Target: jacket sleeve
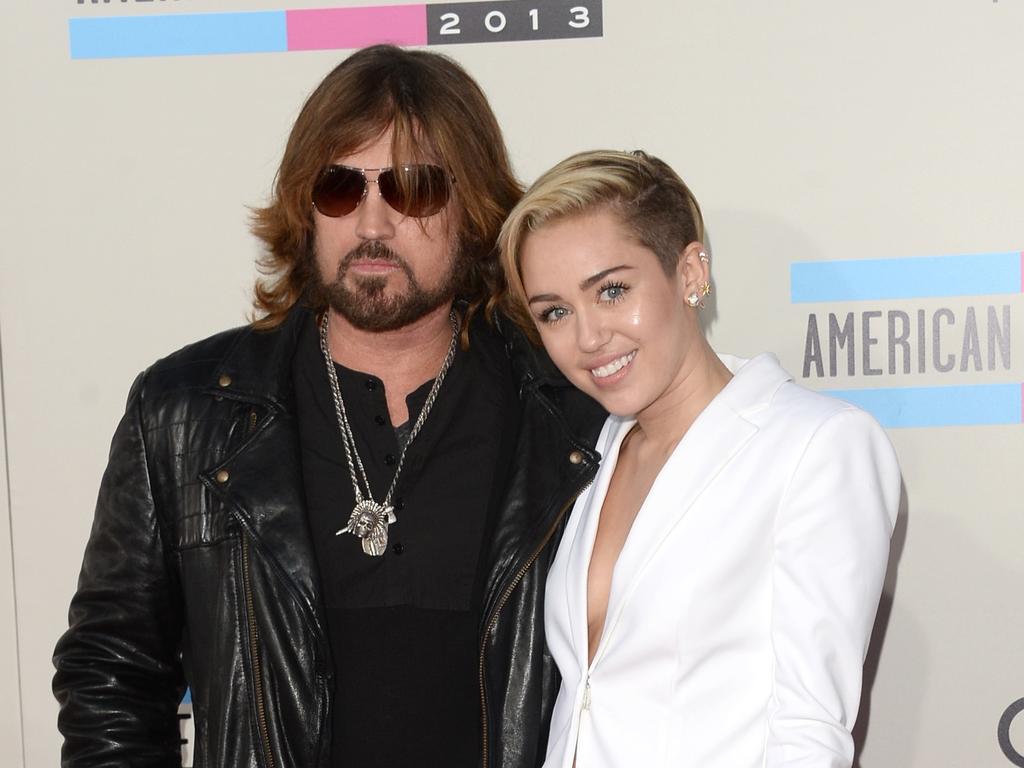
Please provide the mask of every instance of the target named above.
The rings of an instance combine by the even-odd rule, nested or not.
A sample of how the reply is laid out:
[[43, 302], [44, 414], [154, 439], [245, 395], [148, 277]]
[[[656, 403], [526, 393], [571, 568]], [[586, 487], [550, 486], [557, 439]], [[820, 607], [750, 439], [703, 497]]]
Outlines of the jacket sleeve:
[[851, 734], [860, 700], [862, 669], [887, 566], [890, 539], [898, 510], [901, 482], [896, 456], [883, 430], [869, 415], [850, 406], [824, 421], [807, 444], [784, 493], [776, 523], [772, 577], [773, 602], [771, 639], [774, 658], [773, 698], [770, 707], [764, 765], [768, 768], [850, 768], [854, 750]]
[[125, 414], [115, 432], [76, 592], [69, 610], [69, 630], [59, 639], [54, 653], [55, 675], [52, 687], [60, 705], [58, 727], [63, 735], [62, 766], [180, 766], [180, 745], [176, 710], [184, 688], [178, 649], [181, 635], [181, 610], [175, 575], [170, 566], [150, 483], [145, 428], [142, 422], [143, 373], [132, 387]]

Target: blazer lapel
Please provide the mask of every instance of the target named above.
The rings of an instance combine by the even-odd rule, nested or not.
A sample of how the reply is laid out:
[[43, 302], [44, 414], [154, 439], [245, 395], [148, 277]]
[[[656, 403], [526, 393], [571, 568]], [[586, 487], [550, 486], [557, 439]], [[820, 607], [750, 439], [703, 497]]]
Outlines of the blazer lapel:
[[722, 355], [723, 360], [736, 375], [727, 386], [704, 410], [677, 446], [656, 479], [635, 520], [615, 566], [604, 633], [594, 661], [600, 657], [606, 640], [612, 636], [624, 606], [634, 593], [648, 564], [657, 556], [669, 535], [698, 501], [708, 487], [740, 454], [758, 430], [749, 416], [766, 407], [777, 388], [789, 378], [771, 355], [762, 355], [749, 361]]
[[563, 539], [568, 555], [566, 566], [566, 595], [572, 643], [582, 670], [587, 669], [589, 650], [588, 598], [588, 573], [602, 506], [617, 459], [619, 446], [636, 420], [612, 416], [607, 419], [601, 434], [595, 446], [603, 458], [599, 472], [590, 488], [580, 496], [566, 529]]

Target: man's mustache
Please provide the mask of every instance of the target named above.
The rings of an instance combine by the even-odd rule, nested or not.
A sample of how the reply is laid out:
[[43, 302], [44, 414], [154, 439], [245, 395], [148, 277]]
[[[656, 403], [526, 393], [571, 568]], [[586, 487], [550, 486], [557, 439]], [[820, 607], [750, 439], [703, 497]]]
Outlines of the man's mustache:
[[339, 266], [344, 269], [357, 260], [385, 261], [392, 262], [406, 268], [405, 263], [399, 255], [382, 242], [377, 240], [365, 241], [355, 248], [349, 251], [342, 260]]

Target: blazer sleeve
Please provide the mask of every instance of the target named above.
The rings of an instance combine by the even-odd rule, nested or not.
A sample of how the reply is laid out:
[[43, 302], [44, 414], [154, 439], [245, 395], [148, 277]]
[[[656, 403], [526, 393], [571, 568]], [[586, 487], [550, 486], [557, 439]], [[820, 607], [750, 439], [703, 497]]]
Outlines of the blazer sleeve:
[[850, 406], [824, 420], [807, 443], [784, 492], [776, 520], [772, 574], [772, 611], [773, 693], [766, 737], [765, 768], [850, 768], [854, 750], [851, 733], [860, 701], [862, 670], [886, 570], [890, 540], [899, 505], [901, 480], [895, 453], [882, 428], [867, 414]]
[[181, 614], [176, 579], [168, 563], [150, 482], [141, 404], [144, 378], [140, 376], [132, 387], [125, 414], [115, 432], [78, 583], [69, 611], [69, 628], [57, 643], [53, 658], [56, 669], [52, 687], [60, 706], [58, 726], [63, 736], [62, 767], [130, 765], [141, 766], [180, 766], [180, 743], [176, 712], [184, 687], [178, 652], [181, 633]]

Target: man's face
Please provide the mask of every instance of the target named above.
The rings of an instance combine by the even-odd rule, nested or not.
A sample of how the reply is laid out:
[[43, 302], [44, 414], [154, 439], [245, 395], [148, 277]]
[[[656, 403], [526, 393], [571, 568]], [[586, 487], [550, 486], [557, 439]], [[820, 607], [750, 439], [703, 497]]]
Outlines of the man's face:
[[[317, 288], [332, 309], [358, 328], [373, 331], [392, 330], [406, 326], [453, 299], [462, 267], [452, 226], [452, 201], [436, 215], [421, 219], [406, 217], [388, 205], [380, 195], [376, 183], [377, 171], [366, 171], [368, 182], [365, 197], [353, 212], [336, 218], [327, 217], [314, 209], [314, 240]], [[334, 159], [335, 163], [361, 169], [392, 167], [390, 126], [379, 138], [351, 154]]]

